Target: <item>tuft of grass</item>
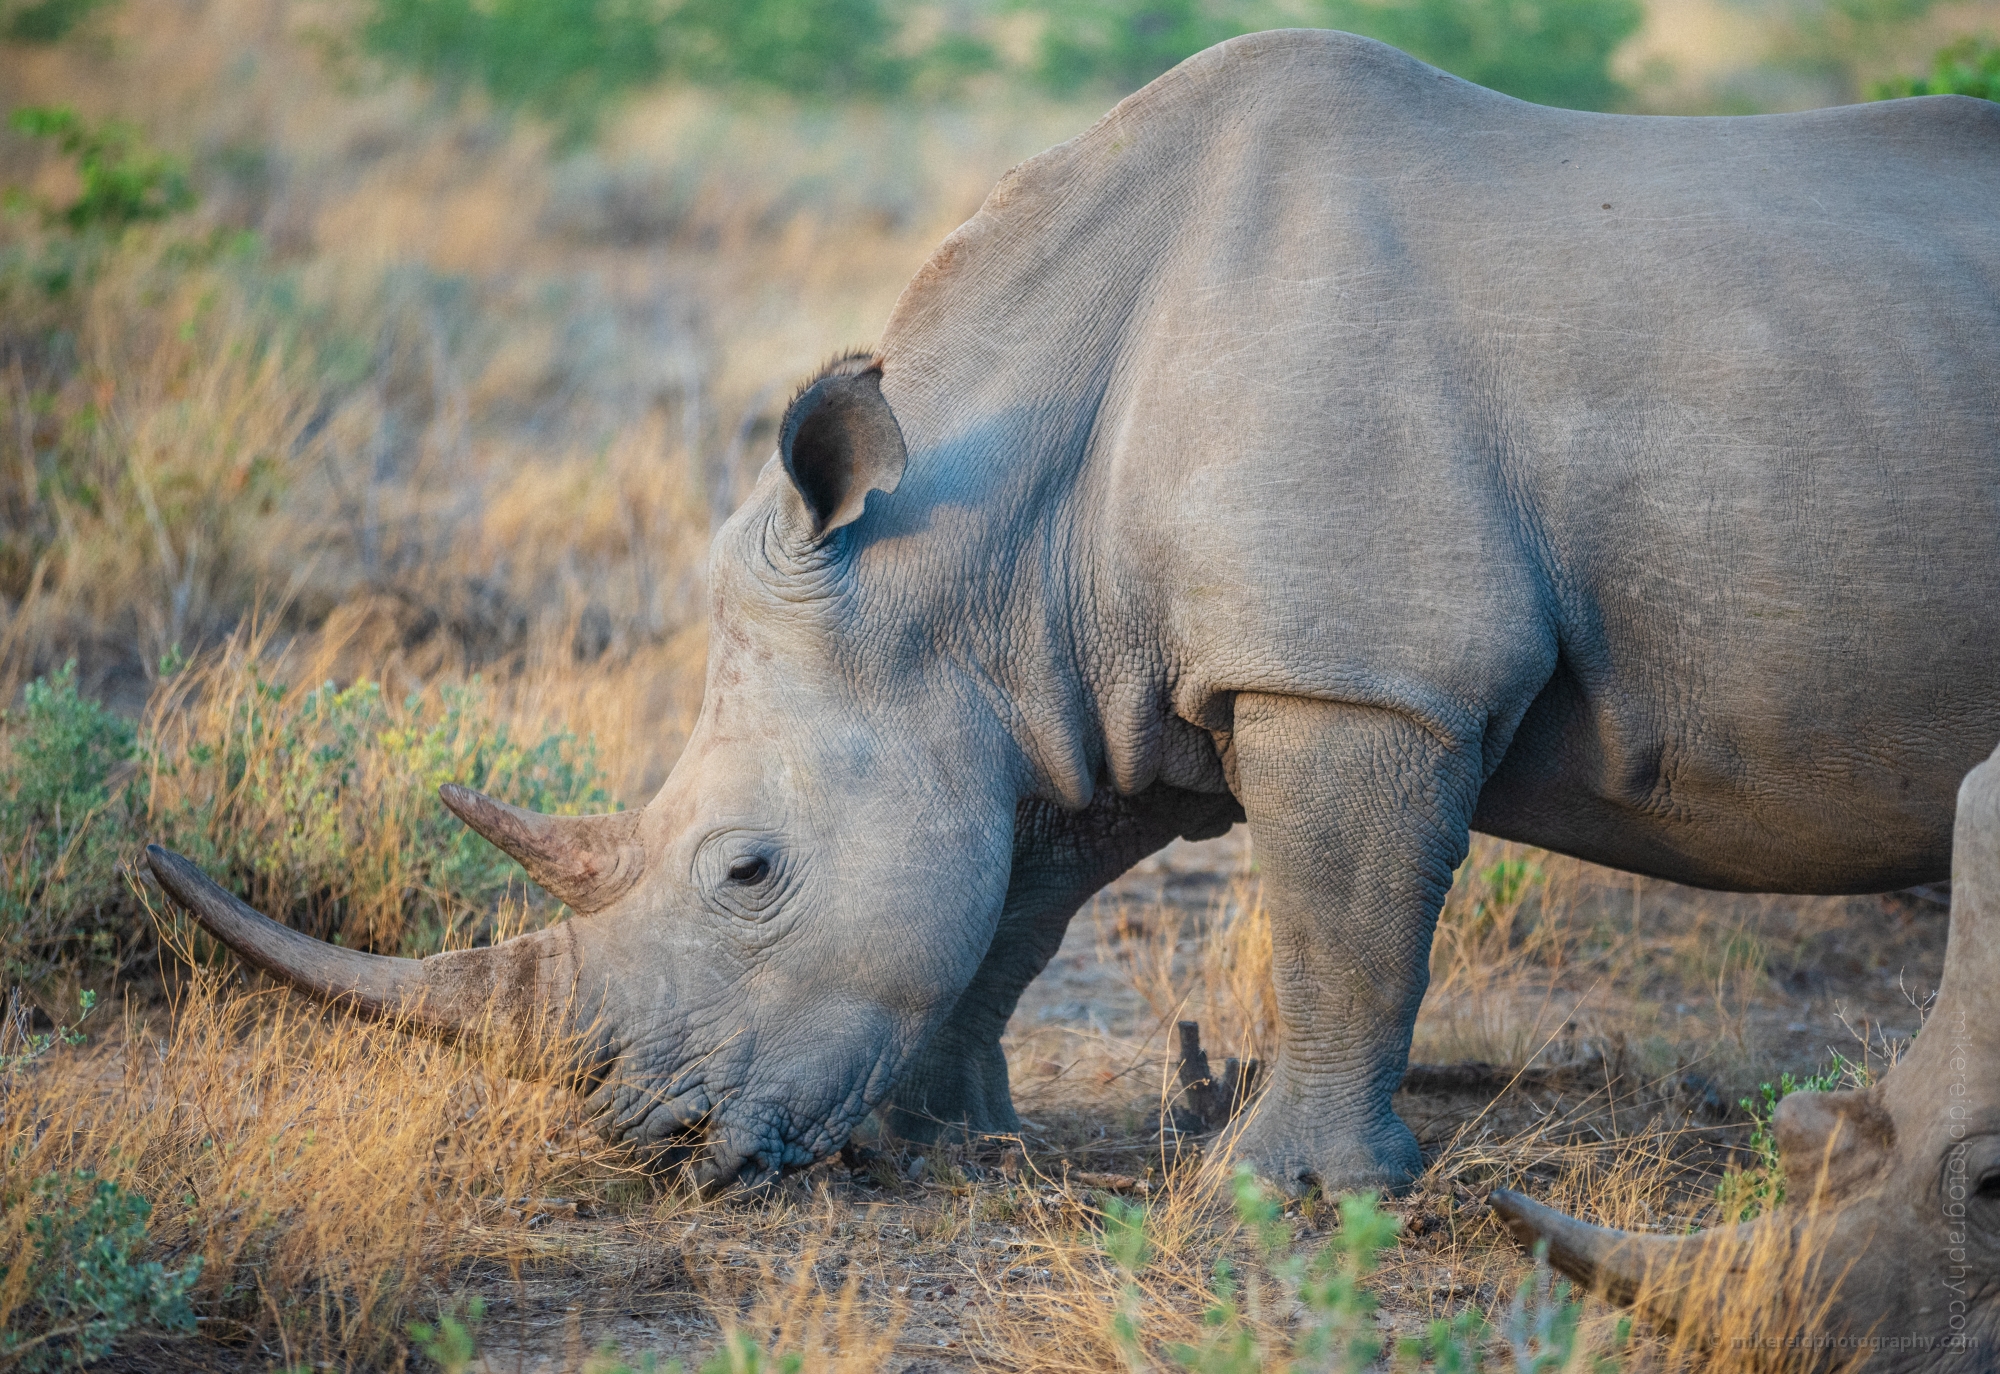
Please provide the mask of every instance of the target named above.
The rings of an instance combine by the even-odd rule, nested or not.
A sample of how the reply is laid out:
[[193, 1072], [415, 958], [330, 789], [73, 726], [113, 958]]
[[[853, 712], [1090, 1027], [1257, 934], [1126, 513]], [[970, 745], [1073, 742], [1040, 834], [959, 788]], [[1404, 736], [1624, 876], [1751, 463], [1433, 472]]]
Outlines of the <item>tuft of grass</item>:
[[[125, 1256], [121, 1292], [151, 1295], [119, 1309], [133, 1321], [181, 1322], [184, 1301], [213, 1334], [257, 1338], [297, 1361], [373, 1364], [401, 1356], [408, 1322], [436, 1305], [452, 1274], [468, 1264], [533, 1265], [540, 1248], [526, 1200], [592, 1195], [630, 1171], [582, 1132], [575, 1099], [557, 1087], [500, 1078], [467, 1055], [310, 1009], [286, 994], [232, 992], [216, 973], [195, 972], [157, 1023], [129, 1007], [120, 1031], [95, 1044], [62, 1046], [0, 1075], [0, 1269], [0, 1330], [31, 1331], [74, 1322], [49, 1306], [45, 1235], [74, 1236], [87, 1250], [96, 1234]], [[38, 1185], [36, 1180], [87, 1178], [101, 1214], [77, 1211], [77, 1191]]]

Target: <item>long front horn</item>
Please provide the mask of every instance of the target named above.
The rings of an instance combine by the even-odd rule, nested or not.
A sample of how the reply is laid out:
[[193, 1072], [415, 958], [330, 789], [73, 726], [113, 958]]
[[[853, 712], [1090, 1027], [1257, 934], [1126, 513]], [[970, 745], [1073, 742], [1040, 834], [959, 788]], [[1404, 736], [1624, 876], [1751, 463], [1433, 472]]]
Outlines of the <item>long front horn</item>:
[[483, 1044], [519, 1061], [515, 1068], [537, 1069], [536, 1052], [568, 1008], [580, 975], [574, 931], [566, 924], [527, 934], [488, 948], [446, 952], [419, 961], [340, 948], [278, 924], [216, 884], [188, 859], [152, 844], [146, 850], [148, 866], [171, 898], [242, 959], [319, 1001], [450, 1042]]
[[590, 914], [611, 905], [637, 881], [643, 868], [645, 855], [638, 833], [641, 811], [579, 816], [549, 816], [510, 805], [449, 782], [438, 789], [441, 801], [469, 827], [522, 864], [533, 881], [579, 914]]
[[1585, 1223], [1509, 1189], [1499, 1189], [1487, 1200], [1525, 1249], [1547, 1241], [1549, 1262], [1558, 1270], [1615, 1303], [1632, 1304], [1646, 1294], [1648, 1318], [1670, 1330], [1680, 1319], [1680, 1303], [1664, 1292], [1656, 1291], [1661, 1283], [1687, 1269], [1689, 1245], [1707, 1238], [1661, 1236], [1631, 1233]]

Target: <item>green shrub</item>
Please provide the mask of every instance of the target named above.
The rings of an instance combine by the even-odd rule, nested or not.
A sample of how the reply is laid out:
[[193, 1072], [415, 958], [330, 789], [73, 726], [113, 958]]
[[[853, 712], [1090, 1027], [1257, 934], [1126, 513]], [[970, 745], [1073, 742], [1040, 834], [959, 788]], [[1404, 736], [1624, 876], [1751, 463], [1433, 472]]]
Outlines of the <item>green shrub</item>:
[[1965, 37], [1941, 49], [1936, 55], [1929, 78], [1898, 77], [1871, 85], [1867, 94], [1871, 100], [1927, 95], [1955, 94], [1990, 100], [2000, 100], [2000, 45], [1973, 37]]
[[686, 78], [710, 85], [748, 84], [816, 97], [893, 94], [906, 87], [917, 63], [893, 50], [900, 27], [878, 0], [683, 0], [671, 13], [665, 28], [674, 70]]
[[1832, 1069], [1798, 1078], [1783, 1072], [1776, 1086], [1768, 1082], [1759, 1085], [1758, 1096], [1739, 1099], [1739, 1106], [1751, 1118], [1752, 1130], [1748, 1144], [1754, 1163], [1747, 1169], [1732, 1169], [1716, 1184], [1716, 1200], [1730, 1222], [1749, 1222], [1781, 1205], [1785, 1197], [1785, 1184], [1772, 1120], [1779, 1101], [1796, 1091], [1832, 1092], [1847, 1084], [1865, 1089], [1873, 1077], [1866, 1068], [1836, 1053]]
[[460, 939], [492, 934], [491, 913], [509, 886], [523, 880], [521, 868], [446, 812], [434, 794], [439, 783], [453, 780], [535, 810], [569, 813], [607, 808], [592, 745], [559, 730], [525, 742], [490, 715], [478, 686], [446, 685], [392, 704], [372, 681], [303, 690], [264, 680], [253, 661], [234, 699], [211, 702], [201, 727], [152, 744], [148, 832], [272, 915], [320, 937], [385, 952], [419, 954], [438, 950], [450, 933]]
[[151, 1209], [149, 1200], [87, 1170], [36, 1178], [25, 1195], [4, 1197], [6, 1209], [27, 1208], [27, 1248], [8, 1263], [4, 1281], [28, 1295], [0, 1337], [0, 1361], [30, 1372], [70, 1365], [80, 1367], [109, 1353], [119, 1337], [142, 1329], [182, 1335], [195, 1330], [195, 1315], [187, 1297], [203, 1268], [200, 1256], [192, 1257], [182, 1270], [170, 1274], [159, 1261], [141, 1261]]
[[75, 1020], [59, 1024], [50, 1032], [28, 1031], [18, 987], [9, 991], [4, 1017], [0, 1022], [0, 1075], [19, 1069], [60, 1046], [74, 1046], [86, 1043], [88, 1036], [80, 1029], [97, 1005], [96, 992], [86, 989], [78, 993], [78, 1012]]
[[197, 203], [183, 162], [151, 148], [133, 126], [115, 120], [92, 125], [68, 107], [29, 107], [16, 108], [9, 117], [10, 128], [29, 137], [53, 142], [61, 154], [74, 159], [81, 190], [74, 200], [62, 206], [9, 187], [3, 198], [7, 210], [32, 210], [48, 228], [58, 230], [32, 255], [19, 255], [14, 265], [0, 255], [0, 300], [4, 300], [10, 265], [19, 268], [50, 297], [60, 297], [73, 285], [92, 276], [127, 229], [137, 224], [163, 220], [192, 208]]
[[477, 1335], [486, 1313], [485, 1301], [476, 1295], [468, 1299], [463, 1318], [449, 1311], [440, 1312], [436, 1325], [416, 1321], [405, 1329], [419, 1353], [438, 1367], [442, 1374], [465, 1374], [477, 1357]]
[[0, 767], [0, 860], [6, 865], [0, 887], [0, 979], [30, 982], [46, 970], [43, 962], [83, 943], [104, 953], [129, 911], [122, 883], [116, 875], [129, 799], [124, 788], [115, 796], [109, 780], [116, 767], [133, 756], [136, 746], [134, 727], [99, 703], [78, 694], [74, 660], [57, 673], [27, 686], [20, 708], [0, 715], [0, 731], [8, 746]]
[[77, 232], [100, 230], [116, 233], [136, 223], [164, 219], [196, 204], [184, 163], [149, 147], [134, 127], [116, 120], [91, 125], [67, 107], [20, 107], [10, 115], [10, 126], [29, 137], [53, 141], [63, 155], [75, 158], [82, 189], [78, 198], [67, 206], [41, 205], [45, 218]]
[[256, 658], [210, 665], [167, 685], [144, 733], [77, 692], [73, 666], [27, 687], [21, 708], [0, 719], [0, 858], [0, 975], [31, 983], [62, 962], [80, 966], [151, 948], [151, 921], [119, 868], [151, 841], [186, 853], [226, 886], [299, 929], [354, 946], [412, 955], [498, 936], [498, 908], [510, 887], [527, 891], [519, 865], [454, 820], [434, 796], [438, 783], [456, 780], [520, 805], [563, 814], [608, 807], [592, 744], [560, 730], [520, 737], [494, 716], [478, 683], [444, 686], [391, 703], [373, 682], [302, 689], [271, 681]]

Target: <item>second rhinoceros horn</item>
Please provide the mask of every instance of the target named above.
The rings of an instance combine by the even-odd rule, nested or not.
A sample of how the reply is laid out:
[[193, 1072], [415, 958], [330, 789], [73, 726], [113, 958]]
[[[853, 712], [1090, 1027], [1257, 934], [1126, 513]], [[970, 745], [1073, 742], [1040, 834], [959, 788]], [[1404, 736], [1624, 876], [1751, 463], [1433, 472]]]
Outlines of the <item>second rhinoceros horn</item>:
[[635, 884], [644, 867], [645, 853], [638, 834], [641, 811], [579, 816], [550, 816], [512, 806], [456, 784], [445, 784], [438, 790], [442, 802], [468, 826], [518, 861], [538, 885], [582, 915], [608, 907]]
[[1490, 1203], [1523, 1243], [1547, 1242], [1553, 1265], [1617, 1302], [1636, 1303], [1655, 1321], [1700, 1337], [1722, 1326], [1803, 1368], [1832, 1368], [1868, 1352], [1868, 1369], [1992, 1370], [2000, 1327], [2000, 1031], [2000, 750], [1961, 784], [1954, 835], [1951, 915], [1943, 982], [1921, 1033], [1892, 1069], [1865, 1091], [1796, 1092], [1781, 1100], [1773, 1120], [1790, 1204], [1755, 1222], [1682, 1237], [1637, 1234], [1586, 1224], [1509, 1190], [1496, 1191]]

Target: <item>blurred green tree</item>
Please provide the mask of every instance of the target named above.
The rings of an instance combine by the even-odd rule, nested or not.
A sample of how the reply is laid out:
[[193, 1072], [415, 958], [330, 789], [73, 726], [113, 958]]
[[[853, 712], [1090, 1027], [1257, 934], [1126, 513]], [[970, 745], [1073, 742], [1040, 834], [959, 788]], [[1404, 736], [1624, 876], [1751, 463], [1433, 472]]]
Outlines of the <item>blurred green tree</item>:
[[0, 42], [28, 45], [51, 45], [67, 37], [95, 12], [112, 4], [116, 0], [0, 0]]
[[564, 143], [575, 144], [589, 135], [606, 105], [624, 91], [659, 80], [667, 66], [666, 38], [658, 12], [642, 0], [375, 0], [361, 31], [364, 46], [387, 61], [435, 81], [451, 96], [476, 83], [502, 108], [526, 108], [552, 122]]
[[1200, 0], [1081, 0], [1051, 7], [1030, 3], [1018, 7], [1044, 11], [1045, 21], [1033, 72], [1043, 86], [1059, 94], [1069, 94], [1092, 85], [1134, 91], [1186, 58], [1218, 42], [1266, 26], [1268, 15], [1252, 5], [1212, 6]]
[[759, 87], [815, 99], [894, 95], [914, 87], [934, 93], [993, 63], [991, 46], [962, 30], [949, 30], [924, 52], [903, 51], [901, 18], [878, 0], [438, 0], [371, 0], [361, 37], [365, 48], [386, 62], [436, 81], [450, 96], [476, 84], [502, 108], [527, 110], [553, 123], [566, 146], [588, 139], [608, 106], [619, 96], [669, 76], [705, 85]]
[[[1063, 94], [1094, 85], [1130, 91], [1211, 44], [1243, 33], [1304, 19], [1379, 39], [1474, 82], [1537, 103], [1584, 109], [1616, 109], [1630, 94], [1611, 74], [1610, 61], [1617, 48], [1638, 30], [1644, 14], [1640, 0], [1314, 0], [1302, 15], [1253, 0], [1230, 4], [1188, 0], [1085, 0], [1048, 9], [1034, 73], [1045, 87]], [[1039, 0], [1022, 0], [1024, 6], [1042, 10]]]
[[[1005, 10], [1039, 16], [1041, 36], [1023, 74], [1051, 92], [1130, 91], [1207, 46], [1246, 32], [1305, 20], [1381, 38], [1471, 80], [1536, 102], [1596, 109], [1615, 107], [1627, 94], [1610, 73], [1610, 57], [1642, 21], [1641, 0], [1004, 0], [917, 50], [905, 40], [906, 0], [369, 0], [363, 45], [391, 65], [417, 72], [453, 92], [476, 84], [503, 108], [528, 110], [553, 122], [571, 146], [589, 136], [608, 104], [629, 90], [669, 77], [715, 86], [763, 88], [812, 99], [949, 94], [969, 75], [997, 66], [994, 48], [979, 29]], [[1844, 3], [1926, 3], [1930, 0], [1840, 0]]]
[[1369, 0], [1323, 0], [1328, 25], [1380, 39], [1470, 81], [1533, 103], [1586, 110], [1614, 110], [1630, 95], [1612, 74], [1609, 66], [1616, 49], [1637, 32], [1645, 16], [1641, 0], [1409, 0], [1405, 3], [1373, 3]]
[[1968, 36], [1945, 47], [1936, 54], [1930, 77], [1898, 77], [1871, 84], [1868, 97], [1875, 100], [1924, 95], [1957, 94], [2000, 102], [2000, 44]]
[[907, 86], [916, 62], [894, 51], [900, 27], [877, 0], [685, 0], [671, 11], [666, 22], [674, 70], [692, 80], [713, 85], [745, 84], [765, 86], [807, 96], [892, 95]]

